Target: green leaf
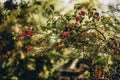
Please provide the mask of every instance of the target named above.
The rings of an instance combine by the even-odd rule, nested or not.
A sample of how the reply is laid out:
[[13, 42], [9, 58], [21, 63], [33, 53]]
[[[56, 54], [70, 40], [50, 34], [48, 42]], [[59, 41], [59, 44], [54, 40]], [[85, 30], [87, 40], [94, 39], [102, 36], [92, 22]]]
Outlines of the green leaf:
[[87, 69], [84, 73], [84, 75], [90, 77], [90, 73]]
[[54, 5], [51, 4], [49, 7], [53, 10], [55, 9]]
[[106, 60], [104, 58], [100, 57], [94, 62], [97, 64], [99, 64], [103, 66], [106, 65], [106, 61], [105, 63]]
[[99, 16], [99, 13], [97, 12], [95, 12], [94, 15]]

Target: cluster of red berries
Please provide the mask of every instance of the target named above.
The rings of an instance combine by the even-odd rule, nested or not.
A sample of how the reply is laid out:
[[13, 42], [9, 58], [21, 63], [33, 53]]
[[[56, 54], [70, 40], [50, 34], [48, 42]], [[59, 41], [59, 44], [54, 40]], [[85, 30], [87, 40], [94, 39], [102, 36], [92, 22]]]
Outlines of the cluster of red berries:
[[[76, 27], [77, 26], [79, 25], [79, 23], [80, 19], [80, 15], [85, 15], [87, 13], [83, 10], [81, 10], [77, 13], [79, 16], [77, 17], [76, 18], [76, 22], [74, 23]], [[63, 32], [62, 35], [62, 39], [70, 37], [70, 34], [67, 32]]]
[[[84, 10], [80, 10], [75, 14], [76, 16], [72, 19], [75, 20], [74, 24], [75, 26], [79, 26], [79, 24], [83, 18], [86, 14], [87, 12]], [[67, 31], [63, 31], [62, 34], [61, 38], [62, 36], [62, 39], [70, 37], [70, 33], [68, 31], [67, 33], [68, 29]], [[97, 21], [101, 20], [100, 19], [99, 15], [95, 14], [94, 13], [94, 18], [93, 19]], [[67, 28], [69, 27], [64, 27]]]
[[81, 21], [80, 17], [82, 14], [82, 16], [86, 14], [85, 10], [81, 10], [77, 13], [78, 17], [77, 15], [75, 25], [78, 26], [79, 24], [80, 19]]
[[35, 34], [34, 33], [32, 29], [28, 29], [28, 30], [23, 31], [19, 33], [18, 41], [19, 40], [20, 41], [24, 39], [26, 37], [31, 37]]
[[[25, 26], [19, 26], [21, 27], [17, 26], [19, 30], [17, 36], [17, 40], [23, 42], [21, 41], [26, 41], [24, 42], [28, 41], [26, 42], [29, 43], [31, 41], [29, 40], [34, 34], [34, 32], [31, 26], [27, 25], [29, 26], [23, 27]], [[25, 48], [27, 52], [29, 52], [33, 50], [33, 46], [28, 44], [29, 45], [24, 46], [26, 47], [23, 48]]]
[[[78, 13], [79, 16], [77, 17], [76, 16], [76, 20], [75, 24], [76, 26], [80, 24], [78, 22], [80, 21], [80, 17], [78, 17], [81, 15], [85, 15], [87, 13], [83, 10], [80, 10]], [[70, 34], [67, 32], [63, 32], [62, 35], [62, 39], [70, 37]]]
[[[80, 16], [84, 16], [86, 13], [86, 11], [84, 10], [80, 10], [77, 14], [75, 25], [78, 26], [79, 24], [80, 19], [81, 21]], [[96, 15], [94, 15], [94, 20], [99, 21], [100, 20], [100, 16]]]

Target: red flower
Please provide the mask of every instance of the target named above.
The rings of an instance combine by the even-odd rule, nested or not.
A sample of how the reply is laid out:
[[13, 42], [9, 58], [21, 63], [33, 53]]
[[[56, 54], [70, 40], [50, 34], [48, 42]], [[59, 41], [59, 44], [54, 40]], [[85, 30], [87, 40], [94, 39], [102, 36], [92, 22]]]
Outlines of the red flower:
[[97, 16], [94, 18], [98, 21], [101, 19], [99, 18], [101, 17]]
[[33, 50], [33, 46], [27, 46], [27, 52], [29, 52]]
[[30, 37], [34, 35], [34, 32], [32, 30], [27, 30], [26, 35], [26, 36]]
[[79, 10], [81, 11], [77, 14], [81, 15], [85, 15], [87, 13], [83, 10]]
[[26, 35], [25, 32], [23, 32], [19, 35], [22, 37], [24, 37]]
[[63, 39], [71, 36], [70, 35], [70, 34], [65, 32], [63, 34], [62, 32], [62, 37]]
[[78, 26], [79, 25], [78, 22], [75, 22], [75, 25]]
[[102, 74], [102, 70], [99, 69], [97, 72], [98, 77], [102, 77], [103, 72]]
[[80, 18], [78, 16], [76, 19], [76, 22], [80, 21]]
[[17, 38], [18, 41], [22, 41], [24, 38], [25, 37], [21, 37]]

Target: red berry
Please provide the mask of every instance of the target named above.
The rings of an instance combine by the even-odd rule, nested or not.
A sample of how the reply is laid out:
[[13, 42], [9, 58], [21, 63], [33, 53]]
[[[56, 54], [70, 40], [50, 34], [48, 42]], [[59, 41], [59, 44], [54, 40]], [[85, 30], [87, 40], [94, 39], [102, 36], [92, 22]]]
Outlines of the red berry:
[[100, 20], [100, 17], [98, 16], [94, 18], [98, 21]]
[[75, 22], [75, 25], [78, 26], [79, 25], [78, 22]]
[[62, 37], [63, 39], [71, 36], [70, 35], [70, 34], [65, 32], [63, 34], [62, 32]]
[[76, 22], [80, 21], [80, 18], [78, 16], [76, 19]]
[[27, 30], [26, 35], [26, 36], [30, 37], [34, 35], [34, 32], [32, 30]]
[[102, 74], [102, 70], [99, 69], [97, 72], [98, 77], [102, 77], [103, 73]]
[[33, 50], [33, 46], [27, 46], [27, 52], [31, 52]]
[[79, 10], [81, 11], [77, 14], [81, 15], [85, 15], [87, 13], [83, 10]]

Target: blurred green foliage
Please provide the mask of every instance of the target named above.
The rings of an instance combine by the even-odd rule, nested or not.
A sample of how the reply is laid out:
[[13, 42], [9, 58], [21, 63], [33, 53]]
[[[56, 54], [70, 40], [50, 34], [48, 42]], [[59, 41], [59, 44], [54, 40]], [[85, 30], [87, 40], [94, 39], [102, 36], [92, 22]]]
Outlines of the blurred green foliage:
[[[3, 80], [53, 80], [56, 76], [54, 72], [59, 66], [63, 64], [67, 61], [75, 58], [88, 59], [92, 59], [92, 65], [98, 65], [103, 68], [111, 66], [110, 67], [108, 71], [110, 73], [110, 69], [114, 69], [116, 65], [119, 65], [120, 59], [120, 33], [119, 29], [120, 21], [117, 17], [112, 15], [111, 11], [111, 15], [99, 14], [99, 11], [95, 8], [93, 3], [80, 3], [76, 4], [73, 10], [64, 14], [61, 14], [61, 11], [65, 8], [57, 9], [56, 10], [56, 6], [60, 3], [61, 0], [55, 1], [57, 0], [42, 0], [38, 1], [34, 0], [30, 1], [27, 2], [23, 1], [19, 4], [13, 4], [10, 0], [0, 5], [0, 41], [1, 45], [0, 47], [0, 51], [5, 51], [0, 54], [0, 79]], [[34, 51], [28, 52], [24, 51], [20, 48], [16, 47], [16, 44], [12, 44], [17, 42], [16, 41], [15, 39], [12, 43], [12, 39], [13, 40], [15, 35], [11, 34], [13, 33], [12, 27], [16, 25], [20, 25], [24, 27], [31, 25], [32, 26], [35, 33], [34, 36], [33, 36], [29, 39], [31, 44], [34, 45], [33, 50]], [[89, 76], [92, 74], [86, 71], [85, 74]], [[11, 52], [11, 54], [8, 54], [9, 49]], [[12, 46], [12, 51], [9, 47], [11, 48]], [[80, 12], [80, 15], [77, 14]], [[104, 76], [107, 77], [111, 77], [109, 76]], [[89, 0], [91, 1], [93, 2], [93, 0]]]

